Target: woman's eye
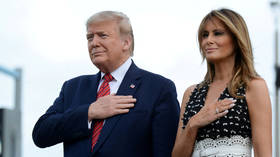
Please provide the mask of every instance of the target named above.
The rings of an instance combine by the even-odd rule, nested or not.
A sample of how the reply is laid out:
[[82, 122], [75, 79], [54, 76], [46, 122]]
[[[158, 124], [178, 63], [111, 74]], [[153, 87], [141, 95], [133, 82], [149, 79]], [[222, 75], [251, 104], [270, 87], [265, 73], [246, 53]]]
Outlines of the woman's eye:
[[209, 33], [203, 33], [202, 36], [202, 38], [204, 38], [208, 37]]
[[214, 35], [217, 36], [224, 34], [224, 32], [215, 32]]

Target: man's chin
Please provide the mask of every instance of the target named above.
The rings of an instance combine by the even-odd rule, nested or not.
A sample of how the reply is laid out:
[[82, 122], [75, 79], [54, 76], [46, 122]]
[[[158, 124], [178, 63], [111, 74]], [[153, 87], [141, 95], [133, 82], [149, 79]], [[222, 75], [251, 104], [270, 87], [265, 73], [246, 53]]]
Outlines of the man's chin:
[[107, 60], [103, 57], [101, 56], [97, 56], [93, 58], [91, 58], [91, 59], [94, 65], [95, 64], [101, 64], [105, 62]]
[[92, 58], [92, 63], [97, 67], [99, 68], [105, 65], [106, 61], [106, 60], [100, 57], [101, 58], [98, 57], [93, 59]]

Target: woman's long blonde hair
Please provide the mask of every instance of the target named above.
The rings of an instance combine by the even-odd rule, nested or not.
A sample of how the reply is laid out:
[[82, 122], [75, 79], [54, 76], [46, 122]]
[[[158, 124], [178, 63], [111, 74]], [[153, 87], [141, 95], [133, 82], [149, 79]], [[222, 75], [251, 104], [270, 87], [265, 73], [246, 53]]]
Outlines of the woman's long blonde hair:
[[[207, 23], [215, 18], [221, 21], [229, 31], [231, 33], [234, 44], [236, 56], [235, 54], [235, 63], [233, 71], [233, 77], [228, 85], [229, 93], [235, 97], [240, 97], [236, 94], [238, 89], [241, 85], [247, 89], [249, 81], [259, 76], [255, 70], [253, 60], [253, 56], [251, 43], [248, 31], [247, 26], [243, 18], [237, 13], [229, 9], [222, 8], [224, 9], [214, 10], [207, 14], [203, 19], [199, 27], [198, 33], [198, 37], [200, 52], [205, 61], [205, 55], [201, 46], [203, 32]], [[201, 85], [203, 84], [212, 82], [215, 75], [215, 69], [213, 64], [207, 61], [207, 72]]]

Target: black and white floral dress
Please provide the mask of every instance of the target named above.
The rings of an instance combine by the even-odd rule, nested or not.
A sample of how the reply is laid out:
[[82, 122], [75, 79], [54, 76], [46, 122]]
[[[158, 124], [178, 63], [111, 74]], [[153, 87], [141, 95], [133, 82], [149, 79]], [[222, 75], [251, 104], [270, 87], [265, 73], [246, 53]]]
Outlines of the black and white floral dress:
[[[238, 100], [234, 103], [237, 105], [230, 109], [226, 116], [220, 118], [204, 127], [200, 128], [198, 131], [192, 157], [200, 157], [204, 156], [211, 157], [250, 157], [251, 155], [252, 144], [251, 143], [251, 126], [245, 92], [246, 92], [245, 88], [239, 87], [237, 94], [239, 96], [245, 96], [242, 98], [234, 98], [234, 99]], [[189, 101], [186, 106], [184, 115], [183, 119], [183, 129], [191, 117], [200, 111], [200, 110], [204, 105], [207, 94], [209, 88], [209, 84], [205, 83], [202, 87], [197, 86], [193, 91], [190, 96]], [[227, 88], [220, 94], [219, 100], [222, 100], [226, 98], [233, 98], [230, 94]]]

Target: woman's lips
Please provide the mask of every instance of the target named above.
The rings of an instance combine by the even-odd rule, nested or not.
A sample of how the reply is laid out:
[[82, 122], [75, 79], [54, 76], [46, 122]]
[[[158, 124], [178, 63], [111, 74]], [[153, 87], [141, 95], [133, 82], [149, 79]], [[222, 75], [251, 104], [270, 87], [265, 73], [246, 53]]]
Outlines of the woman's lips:
[[217, 48], [206, 48], [206, 52], [212, 52], [217, 50]]

